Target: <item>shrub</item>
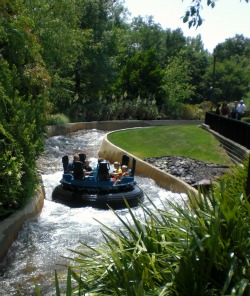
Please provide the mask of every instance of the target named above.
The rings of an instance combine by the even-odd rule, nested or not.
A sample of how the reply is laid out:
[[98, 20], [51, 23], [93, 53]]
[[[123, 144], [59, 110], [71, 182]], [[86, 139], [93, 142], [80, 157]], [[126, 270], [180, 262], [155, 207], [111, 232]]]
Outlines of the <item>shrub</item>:
[[24, 172], [23, 171], [24, 158], [20, 152], [21, 151], [18, 145], [15, 141], [10, 134], [9, 135], [0, 124], [0, 168], [1, 166], [0, 175], [0, 220], [5, 218], [9, 215], [13, 213], [19, 208], [22, 203], [20, 196], [23, 189], [22, 188], [21, 179]]
[[241, 120], [245, 122], [250, 123], [250, 117], [245, 117], [241, 118]]
[[180, 109], [180, 117], [181, 119], [192, 120], [201, 120], [205, 118], [205, 116], [204, 112], [201, 108], [200, 105], [190, 105], [184, 104], [186, 105], [182, 105]]
[[70, 122], [69, 118], [66, 115], [62, 114], [54, 114], [49, 117], [48, 122], [47, 124], [50, 125], [56, 125], [65, 124]]

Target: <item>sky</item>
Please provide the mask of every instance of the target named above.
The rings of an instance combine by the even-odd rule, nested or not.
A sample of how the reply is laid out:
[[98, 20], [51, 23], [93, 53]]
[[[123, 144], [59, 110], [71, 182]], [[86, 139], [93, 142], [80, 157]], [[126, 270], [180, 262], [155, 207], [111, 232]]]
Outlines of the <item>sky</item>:
[[211, 54], [218, 43], [224, 42], [227, 38], [231, 38], [238, 34], [250, 38], [250, 2], [246, 4], [245, 0], [217, 0], [214, 8], [208, 7], [207, 4], [207, 0], [202, 0], [203, 6], [201, 13], [203, 20], [202, 26], [197, 29], [195, 28], [188, 28], [188, 23], [184, 24], [181, 18], [185, 13], [192, 1], [190, 0], [125, 0], [124, 4], [131, 13], [131, 18], [141, 15], [143, 17], [153, 15], [155, 23], [159, 23], [163, 29], [173, 29], [181, 28], [185, 37], [195, 37], [200, 34], [205, 49], [207, 49]]

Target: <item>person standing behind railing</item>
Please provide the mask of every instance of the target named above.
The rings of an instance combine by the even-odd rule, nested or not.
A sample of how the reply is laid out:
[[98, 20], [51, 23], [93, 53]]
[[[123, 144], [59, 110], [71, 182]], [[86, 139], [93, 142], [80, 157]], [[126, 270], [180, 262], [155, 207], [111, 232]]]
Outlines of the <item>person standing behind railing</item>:
[[221, 106], [218, 102], [216, 109], [215, 114], [220, 115], [221, 115]]
[[237, 107], [236, 119], [238, 120], [242, 120], [241, 119], [243, 116], [246, 110], [246, 106], [243, 101], [244, 100], [241, 100]]
[[232, 119], [236, 119], [237, 110], [238, 102], [239, 101], [235, 101], [233, 106], [231, 110], [231, 117]]
[[225, 117], [228, 117], [230, 113], [230, 110], [228, 106], [227, 102], [224, 101], [221, 108], [221, 115]]

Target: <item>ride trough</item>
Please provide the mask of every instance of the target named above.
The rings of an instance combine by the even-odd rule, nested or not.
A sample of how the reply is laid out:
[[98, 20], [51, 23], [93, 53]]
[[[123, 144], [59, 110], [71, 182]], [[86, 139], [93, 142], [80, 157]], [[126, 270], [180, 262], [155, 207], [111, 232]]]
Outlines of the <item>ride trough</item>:
[[[109, 163], [104, 160], [98, 162], [92, 173], [89, 175], [85, 175], [83, 171], [83, 166], [86, 156], [85, 154], [79, 154], [80, 158], [80, 161], [75, 161], [72, 172], [69, 171], [69, 159], [67, 155], [63, 156], [62, 159], [64, 172], [59, 185], [52, 191], [52, 200], [59, 202], [71, 207], [84, 207], [89, 206], [104, 209], [120, 209], [128, 207], [136, 207], [144, 198], [144, 194], [141, 188], [137, 184], [134, 178], [136, 164], [136, 160], [133, 158], [132, 163], [132, 167], [127, 176], [124, 175], [120, 180], [116, 181], [112, 176]], [[125, 154], [122, 159], [122, 165], [129, 165], [129, 157]]]

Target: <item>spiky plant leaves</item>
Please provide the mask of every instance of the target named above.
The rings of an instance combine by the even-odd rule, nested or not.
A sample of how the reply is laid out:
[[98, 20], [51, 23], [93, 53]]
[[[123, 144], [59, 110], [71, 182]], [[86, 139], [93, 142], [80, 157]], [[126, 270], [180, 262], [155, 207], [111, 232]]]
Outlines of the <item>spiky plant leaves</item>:
[[56, 294], [57, 296], [61, 296], [60, 295], [59, 280], [58, 279], [57, 272], [55, 269], [55, 280]]

